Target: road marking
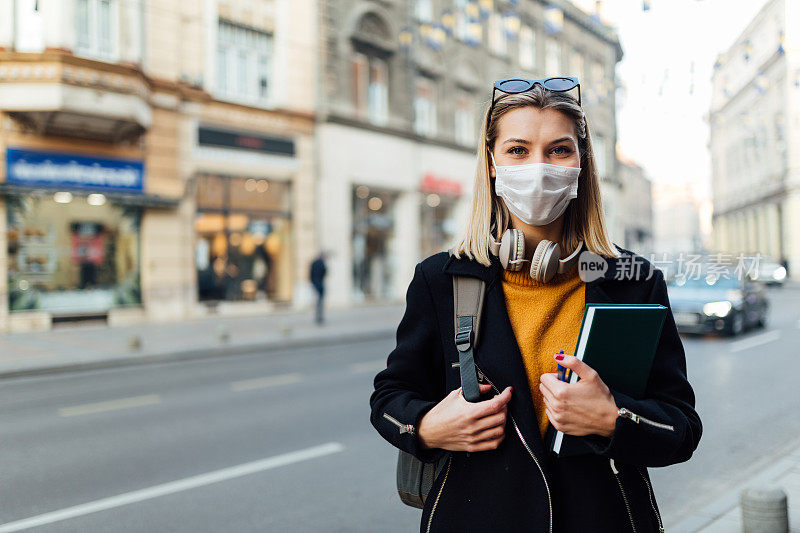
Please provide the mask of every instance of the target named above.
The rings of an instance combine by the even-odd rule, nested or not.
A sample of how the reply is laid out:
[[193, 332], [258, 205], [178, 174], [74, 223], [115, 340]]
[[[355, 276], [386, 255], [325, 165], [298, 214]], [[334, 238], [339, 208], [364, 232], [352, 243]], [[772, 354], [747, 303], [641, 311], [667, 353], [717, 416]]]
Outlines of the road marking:
[[378, 371], [382, 370], [386, 368], [386, 362], [385, 358], [380, 360], [366, 361], [357, 363], [350, 365], [350, 373], [361, 373], [374, 371]]
[[296, 373], [285, 374], [237, 381], [230, 384], [232, 390], [238, 392], [259, 389], [279, 385], [294, 383], [302, 381], [303, 377], [302, 374]]
[[325, 444], [214, 471], [207, 473], [106, 498], [0, 525], [0, 533], [9, 533], [49, 524], [114, 508], [196, 488], [307, 460], [343, 451], [345, 447], [336, 441]]
[[730, 343], [730, 352], [737, 352], [753, 348], [777, 340], [782, 336], [779, 330], [775, 330], [767, 332], [742, 340], [736, 341]]
[[74, 406], [61, 408], [59, 410], [59, 415], [63, 417], [69, 417], [109, 411], [143, 406], [156, 404], [161, 402], [159, 395], [155, 394], [146, 395], [112, 400]]

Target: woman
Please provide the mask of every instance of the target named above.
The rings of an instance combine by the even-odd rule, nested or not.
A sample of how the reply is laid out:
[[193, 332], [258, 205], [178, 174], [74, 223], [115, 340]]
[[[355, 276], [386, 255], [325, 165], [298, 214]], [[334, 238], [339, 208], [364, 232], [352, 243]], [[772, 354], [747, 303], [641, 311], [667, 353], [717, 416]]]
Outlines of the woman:
[[[585, 303], [656, 303], [669, 306], [663, 274], [641, 257], [612, 245], [606, 230], [589, 130], [580, 103], [564, 89], [545, 89], [541, 80], [522, 92], [502, 93], [487, 110], [481, 134], [471, 213], [464, 235], [450, 252], [437, 253], [418, 264], [407, 293], [407, 308], [397, 331], [397, 345], [388, 357], [387, 368], [376, 375], [371, 399], [371, 423], [387, 441], [424, 461], [433, 463], [449, 453], [446, 465], [436, 479], [422, 511], [422, 532], [460, 531], [503, 532], [644, 532], [664, 530], [646, 468], [687, 461], [697, 446], [703, 428], [694, 407], [694, 393], [686, 377], [684, 352], [671, 312], [667, 312], [644, 399], [637, 400], [607, 387], [595, 371], [573, 356], [556, 353], [574, 349]], [[510, 227], [524, 234], [524, 261], [532, 261], [538, 243], [544, 239], [556, 242], [567, 253], [582, 248], [604, 257], [609, 269], [599, 279], [583, 282], [574, 263], [545, 282], [531, 277], [527, 266], [516, 272], [505, 269], [497, 255], [497, 243]], [[479, 342], [473, 352], [479, 373], [481, 401], [468, 403], [462, 395], [453, 320], [452, 275], [478, 277], [486, 282]], [[544, 435], [556, 428], [584, 442], [586, 453], [560, 458], [549, 451]], [[582, 380], [570, 385], [556, 379], [557, 363], [576, 371]]]

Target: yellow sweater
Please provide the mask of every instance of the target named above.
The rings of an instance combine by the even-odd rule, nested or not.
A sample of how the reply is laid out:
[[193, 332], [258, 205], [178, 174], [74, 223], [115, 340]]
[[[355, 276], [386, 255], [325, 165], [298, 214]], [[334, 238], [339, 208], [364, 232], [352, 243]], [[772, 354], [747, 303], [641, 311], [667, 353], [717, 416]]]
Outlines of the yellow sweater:
[[509, 318], [522, 355], [542, 437], [546, 431], [548, 424], [544, 400], [539, 388], [540, 374], [557, 372], [557, 363], [552, 356], [562, 350], [568, 354], [573, 354], [578, 336], [585, 303], [584, 282], [579, 278], [577, 264], [567, 272], [557, 275], [548, 283], [534, 281], [526, 270], [518, 272], [503, 271], [503, 287]]

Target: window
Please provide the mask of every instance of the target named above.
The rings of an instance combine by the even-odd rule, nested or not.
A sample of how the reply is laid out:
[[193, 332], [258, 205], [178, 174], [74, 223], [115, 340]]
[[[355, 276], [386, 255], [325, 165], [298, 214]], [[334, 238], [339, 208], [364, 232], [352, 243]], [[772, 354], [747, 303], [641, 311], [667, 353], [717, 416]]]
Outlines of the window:
[[369, 104], [369, 118], [372, 123], [379, 125], [385, 125], [388, 118], [388, 101], [387, 78], [387, 69], [385, 61], [374, 57], [370, 59], [369, 76], [369, 90], [368, 94]]
[[506, 55], [507, 51], [507, 45], [504, 25], [502, 16], [498, 13], [494, 12], [490, 15], [489, 22], [489, 47], [492, 52], [499, 55]]
[[472, 46], [477, 46], [481, 44], [483, 40], [483, 26], [480, 20], [480, 10], [478, 4], [472, 0], [454, 0], [454, 7], [456, 19], [456, 23], [455, 34], [458, 39]]
[[559, 42], [552, 38], [548, 38], [546, 45], [545, 68], [545, 76], [554, 76], [563, 75], [562, 71], [561, 54], [561, 46]]
[[603, 66], [599, 61], [593, 61], [591, 67], [591, 83], [594, 90], [600, 99], [606, 98], [606, 83]]
[[43, 310], [58, 315], [73, 315], [81, 313], [104, 313], [114, 308], [139, 305], [141, 301], [139, 269], [140, 259], [139, 232], [141, 211], [129, 205], [117, 204], [99, 193], [61, 192], [51, 195], [33, 195], [15, 196], [7, 210], [7, 263], [8, 303], [10, 311]]
[[351, 61], [351, 84], [352, 90], [351, 94], [355, 118], [364, 119], [367, 104], [367, 80], [368, 58], [365, 54], [358, 52], [354, 52]]
[[429, 22], [433, 20], [433, 9], [432, 0], [415, 0], [415, 15], [418, 20], [425, 22]]
[[606, 154], [607, 148], [605, 139], [601, 136], [597, 135], [592, 139], [593, 149], [598, 175], [598, 177], [603, 178], [607, 177], [608, 173], [607, 171]]
[[118, 56], [118, 37], [119, 33], [118, 16], [118, 4], [116, 0], [77, 0], [76, 11], [76, 54], [106, 60], [116, 60]]
[[355, 117], [362, 120], [366, 118], [372, 123], [378, 125], [385, 125], [388, 121], [388, 83], [387, 64], [385, 60], [356, 51], [353, 55], [351, 61], [352, 102]]
[[221, 97], [254, 102], [267, 102], [270, 98], [271, 88], [271, 67], [273, 48], [273, 40], [271, 34], [239, 26], [229, 22], [219, 20], [218, 31], [216, 89]]
[[456, 98], [455, 121], [454, 125], [455, 129], [456, 141], [460, 144], [470, 146], [474, 144], [476, 139], [475, 124], [476, 117], [473, 112], [472, 98], [470, 94], [462, 91]]
[[570, 63], [570, 71], [566, 75], [577, 77], [581, 83], [585, 83], [583, 76], [584, 62], [583, 57], [579, 50], [573, 48]]
[[422, 76], [417, 78], [414, 104], [415, 116], [414, 130], [417, 134], [432, 137], [436, 135], [437, 129], [435, 87], [435, 83], [432, 79]]
[[454, 6], [456, 21], [455, 34], [458, 39], [464, 41], [468, 40], [470, 35], [470, 21], [467, 12], [467, 5], [469, 4], [469, 0], [454, 0]]
[[520, 31], [519, 48], [519, 63], [521, 68], [528, 70], [533, 70], [535, 67], [535, 35], [533, 29], [528, 26], [523, 26]]

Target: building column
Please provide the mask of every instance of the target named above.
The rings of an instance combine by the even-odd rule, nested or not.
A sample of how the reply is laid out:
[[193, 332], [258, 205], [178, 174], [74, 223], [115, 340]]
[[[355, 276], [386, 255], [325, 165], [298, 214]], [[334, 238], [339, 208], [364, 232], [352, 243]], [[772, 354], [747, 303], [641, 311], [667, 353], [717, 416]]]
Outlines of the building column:
[[800, 191], [794, 191], [788, 195], [783, 203], [783, 226], [782, 230], [784, 237], [784, 252], [789, 265], [789, 272], [792, 279], [796, 280], [800, 280], [800, 229]]
[[409, 283], [412, 279], [415, 267], [420, 260], [420, 208], [421, 194], [416, 191], [401, 192], [397, 200], [394, 216], [395, 220], [394, 245], [392, 257], [395, 259], [393, 297], [400, 300], [404, 299]]
[[325, 279], [326, 300], [338, 307], [347, 306], [351, 301], [353, 281], [352, 276], [353, 269], [352, 246], [352, 184], [344, 178], [340, 179], [336, 176], [327, 176], [320, 179], [318, 191], [319, 196], [317, 201], [319, 218], [318, 223], [318, 239], [319, 247], [328, 251], [330, 255], [327, 264], [328, 271]]
[[194, 259], [194, 239], [192, 226], [193, 214], [193, 203], [185, 201], [177, 209], [159, 210], [148, 209], [143, 213], [140, 231], [142, 305], [148, 320], [163, 321], [179, 320], [189, 316], [197, 300], [197, 283]]

